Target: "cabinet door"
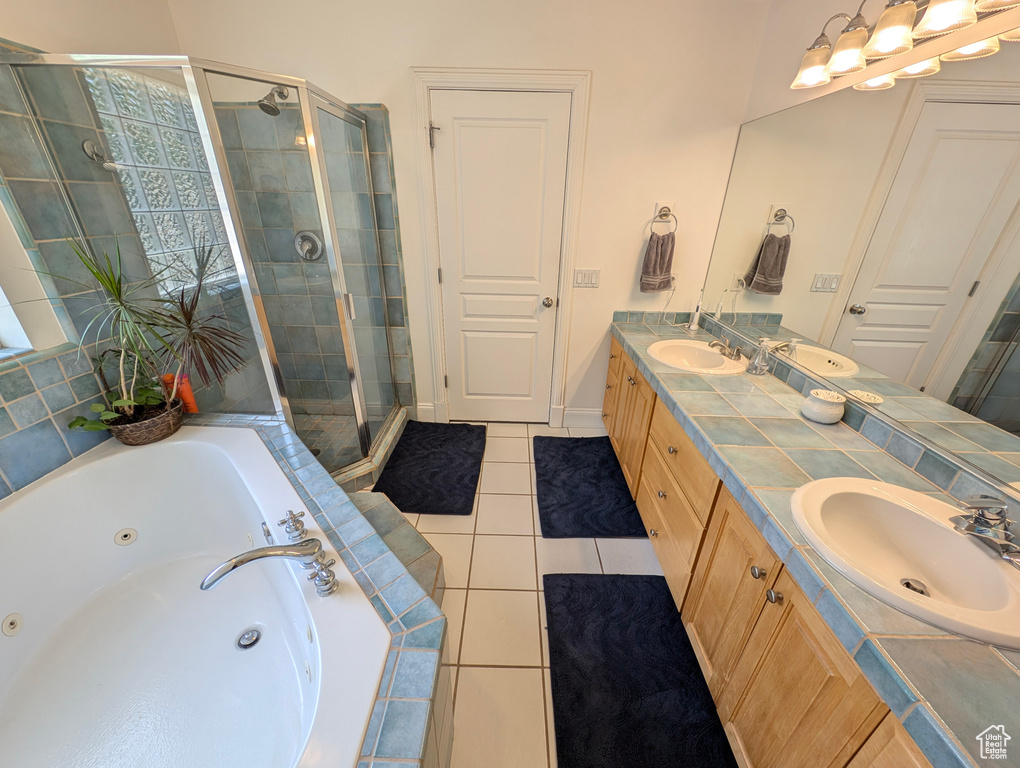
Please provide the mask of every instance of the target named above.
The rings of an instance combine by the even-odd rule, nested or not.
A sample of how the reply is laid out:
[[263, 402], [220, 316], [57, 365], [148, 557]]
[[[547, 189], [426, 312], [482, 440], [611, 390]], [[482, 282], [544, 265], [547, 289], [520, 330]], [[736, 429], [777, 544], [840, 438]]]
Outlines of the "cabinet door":
[[632, 497], [636, 497], [640, 475], [648, 434], [653, 405], [656, 399], [654, 391], [644, 378], [635, 368], [630, 380], [625, 384], [621, 381], [621, 387], [629, 388], [628, 407], [622, 448], [623, 452], [622, 466]]
[[718, 709], [728, 738], [740, 763], [747, 768], [843, 768], [889, 710], [878, 699], [866, 678], [786, 571], [781, 572], [772, 593], [776, 601], [766, 603], [721, 696]]
[[650, 429], [650, 436], [661, 452], [668, 466], [702, 522], [706, 524], [721, 480], [678, 422], [664, 402], [656, 398]]
[[889, 713], [870, 737], [846, 768], [932, 768], [929, 762], [894, 715]]
[[702, 552], [697, 564], [689, 597], [683, 608], [684, 622], [713, 696], [718, 701], [721, 692], [765, 602], [765, 592], [774, 585], [781, 563], [727, 489], [723, 487], [719, 493]]
[[632, 388], [629, 384], [636, 372], [636, 367], [628, 357], [624, 354], [619, 370], [618, 387], [619, 391], [616, 398], [615, 413], [612, 422], [612, 427], [609, 431], [612, 444], [622, 466], [625, 460], [625, 439], [628, 415], [633, 397]]
[[610, 356], [608, 368], [610, 373], [619, 377], [620, 370], [624, 353], [620, 342], [614, 337], [611, 338]]
[[619, 381], [618, 375], [614, 371], [613, 366], [610, 366], [607, 377], [602, 414], [603, 422], [608, 434], [612, 435], [613, 429], [613, 421], [617, 412], [618, 401], [620, 392]]

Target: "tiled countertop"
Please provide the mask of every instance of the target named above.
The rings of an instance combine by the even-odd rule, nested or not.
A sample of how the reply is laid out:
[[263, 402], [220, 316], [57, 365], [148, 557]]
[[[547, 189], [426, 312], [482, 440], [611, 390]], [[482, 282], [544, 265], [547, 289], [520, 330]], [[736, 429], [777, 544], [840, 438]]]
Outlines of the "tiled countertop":
[[[920, 491], [951, 502], [942, 489], [914, 470], [897, 457], [879, 446], [888, 446], [893, 430], [878, 420], [856, 431], [843, 423], [822, 426], [800, 417], [801, 392], [771, 375], [703, 376], [681, 373], [648, 357], [647, 346], [664, 338], [692, 338], [677, 326], [614, 322], [611, 331], [744, 509], [815, 607], [935, 768], [972, 768], [980, 764], [978, 734], [994, 724], [1020, 737], [1020, 652], [1001, 650], [939, 630], [882, 603], [837, 573], [808, 545], [793, 521], [790, 500], [795, 489], [814, 479], [846, 476], [872, 478]], [[1020, 766], [1020, 747], [1013, 758], [996, 764]], [[710, 340], [712, 335], [700, 330], [693, 337]]]

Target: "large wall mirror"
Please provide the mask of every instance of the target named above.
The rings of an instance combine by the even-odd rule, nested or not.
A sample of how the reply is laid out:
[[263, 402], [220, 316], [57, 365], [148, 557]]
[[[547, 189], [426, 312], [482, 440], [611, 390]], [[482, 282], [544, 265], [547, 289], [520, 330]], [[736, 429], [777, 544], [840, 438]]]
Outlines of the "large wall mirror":
[[[941, 73], [923, 79], [898, 81], [895, 88], [877, 92], [844, 90], [743, 125], [705, 289], [705, 307], [725, 320], [764, 323], [765, 315], [782, 314], [782, 325], [751, 327], [748, 336], [767, 336], [777, 342], [802, 339], [793, 346], [797, 362], [843, 390], [873, 394], [877, 409], [1006, 483], [1020, 483], [1020, 185], [1020, 43], [1004, 42], [998, 55], [981, 60], [942, 64]], [[763, 274], [754, 291], [743, 282], [767, 234], [790, 237], [785, 273], [777, 286], [775, 274]], [[785, 220], [769, 224], [780, 207], [790, 214]]]

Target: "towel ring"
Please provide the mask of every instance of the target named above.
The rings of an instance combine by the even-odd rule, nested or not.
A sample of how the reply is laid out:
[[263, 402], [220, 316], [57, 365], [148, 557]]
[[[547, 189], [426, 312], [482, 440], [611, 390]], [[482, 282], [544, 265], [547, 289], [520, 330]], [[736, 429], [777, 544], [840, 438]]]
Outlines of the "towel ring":
[[772, 225], [779, 224], [789, 223], [789, 234], [792, 234], [795, 230], [795, 219], [790, 215], [786, 209], [781, 208], [776, 210], [772, 219], [766, 227], [771, 228]]
[[662, 206], [651, 223], [653, 227], [655, 223], [666, 222], [672, 217], [674, 224], [673, 228], [670, 232], [675, 233], [678, 228], [678, 219], [668, 206]]

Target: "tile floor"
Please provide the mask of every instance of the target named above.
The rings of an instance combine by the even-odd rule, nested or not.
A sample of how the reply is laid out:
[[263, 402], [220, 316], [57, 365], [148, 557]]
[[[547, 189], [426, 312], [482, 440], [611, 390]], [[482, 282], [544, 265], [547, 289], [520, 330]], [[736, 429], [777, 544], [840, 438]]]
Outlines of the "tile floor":
[[311, 414], [294, 413], [295, 428], [299, 436], [309, 449], [315, 452], [319, 461], [328, 471], [333, 472], [362, 458], [356, 422], [353, 415]]
[[550, 573], [662, 574], [648, 540], [624, 539], [542, 539], [538, 520], [531, 436], [540, 435], [583, 437], [606, 435], [602, 429], [553, 429], [543, 425], [493, 423], [488, 425], [486, 448], [474, 512], [468, 517], [406, 515], [444, 558], [447, 587], [442, 607], [450, 626], [446, 663], [450, 665], [454, 692], [454, 739], [451, 768], [556, 768], [542, 574]]

